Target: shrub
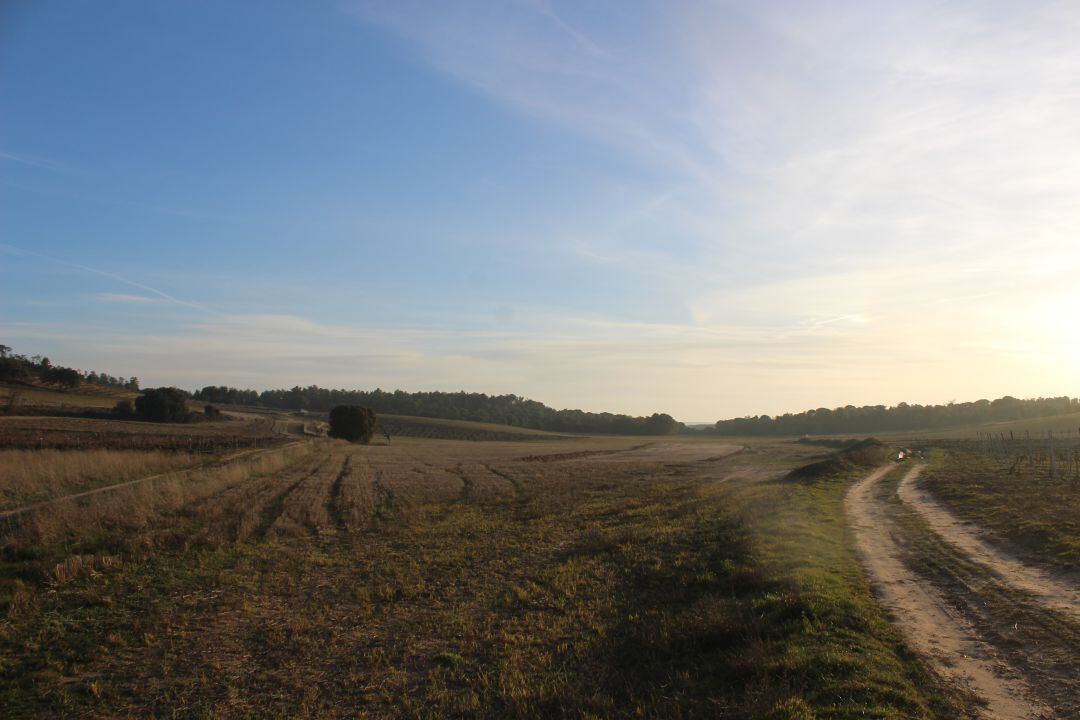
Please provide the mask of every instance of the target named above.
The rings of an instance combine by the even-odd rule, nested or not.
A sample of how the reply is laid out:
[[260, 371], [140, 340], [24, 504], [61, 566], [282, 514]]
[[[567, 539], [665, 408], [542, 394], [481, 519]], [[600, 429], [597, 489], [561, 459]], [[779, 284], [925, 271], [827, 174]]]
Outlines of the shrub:
[[120, 419], [129, 419], [135, 416], [135, 409], [131, 400], [127, 399], [124, 399], [117, 402], [113, 408], [112, 413], [114, 416]]
[[207, 419], [219, 419], [222, 417], [222, 413], [216, 406], [209, 404], [204, 407], [204, 414]]
[[188, 414], [184, 392], [176, 388], [158, 388], [145, 390], [135, 401], [135, 410], [139, 419], [157, 422], [184, 422], [188, 420]]
[[371, 409], [356, 405], [342, 405], [332, 408], [329, 417], [330, 428], [328, 433], [330, 437], [339, 438], [355, 442], [369, 443], [374, 432], [376, 420], [375, 414]]

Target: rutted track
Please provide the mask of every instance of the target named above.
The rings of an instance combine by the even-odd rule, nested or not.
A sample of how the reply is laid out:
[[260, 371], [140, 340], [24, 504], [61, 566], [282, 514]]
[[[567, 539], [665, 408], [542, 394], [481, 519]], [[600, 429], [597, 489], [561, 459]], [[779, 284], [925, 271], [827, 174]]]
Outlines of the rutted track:
[[1028, 593], [1047, 608], [1067, 614], [1075, 620], [1080, 620], [1080, 590], [1054, 578], [1037, 568], [1032, 567], [1007, 556], [987, 544], [980, 536], [938, 503], [924, 490], [917, 485], [917, 478], [926, 465], [919, 464], [905, 475], [898, 488], [898, 494], [901, 500], [916, 510], [937, 534], [964, 553], [968, 558], [990, 570], [1004, 582], [1019, 590]]
[[1032, 690], [1007, 660], [980, 638], [978, 630], [952, 606], [940, 591], [922, 580], [903, 563], [901, 548], [886, 505], [878, 493], [879, 481], [894, 468], [888, 464], [852, 486], [846, 501], [846, 509], [855, 533], [856, 545], [877, 595], [916, 651], [926, 657], [942, 677], [980, 698], [986, 704], [983, 717], [1001, 720], [1015, 720], [1054, 717], [1053, 713], [1033, 696]]
[[[258, 518], [252, 533], [252, 537], [265, 538], [273, 525], [277, 522], [283, 511], [286, 498], [304, 482], [318, 473], [327, 463], [328, 459], [324, 457], [319, 459], [314, 468], [291, 483], [283, 490], [277, 490], [281, 483], [276, 483], [269, 488], [269, 499], [259, 502], [250, 514]], [[238, 539], [245, 537], [238, 535]]]
[[331, 487], [330, 494], [326, 504], [326, 512], [331, 519], [338, 530], [344, 530], [348, 527], [345, 518], [341, 510], [341, 501], [342, 489], [345, 479], [350, 473], [350, 468], [349, 466], [352, 455], [346, 455], [341, 467]]

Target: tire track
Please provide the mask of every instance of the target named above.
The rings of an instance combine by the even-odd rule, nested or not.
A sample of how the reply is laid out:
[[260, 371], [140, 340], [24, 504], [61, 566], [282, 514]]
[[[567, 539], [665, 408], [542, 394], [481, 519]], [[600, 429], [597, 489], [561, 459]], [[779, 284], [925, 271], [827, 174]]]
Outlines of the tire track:
[[1033, 698], [1033, 693], [1017, 672], [986, 643], [979, 639], [977, 630], [954, 609], [936, 588], [920, 580], [901, 560], [902, 550], [898, 545], [886, 506], [876, 495], [878, 482], [895, 467], [887, 464], [852, 486], [845, 501], [845, 509], [855, 534], [855, 544], [876, 594], [915, 650], [928, 659], [940, 676], [981, 699], [986, 705], [981, 717], [996, 720], [1031, 720], [1055, 717], [1048, 708]]
[[522, 507], [529, 502], [529, 498], [521, 481], [511, 473], [497, 469], [490, 464], [484, 463], [483, 465], [486, 470], [510, 483], [513, 488], [515, 498], [515, 502], [518, 507]]
[[284, 479], [298, 475], [302, 478], [311, 472], [315, 472], [324, 459], [317, 456], [307, 455], [272, 474], [258, 476], [223, 488], [219, 491], [201, 498], [183, 508], [184, 513], [201, 520], [206, 524], [197, 535], [202, 541], [214, 543], [243, 541], [252, 535], [252, 530], [258, 525], [258, 510], [264, 505], [266, 497], [272, 494]]
[[373, 517], [382, 520], [388, 520], [398, 518], [401, 513], [401, 508], [395, 491], [383, 482], [384, 476], [382, 469], [371, 466], [374, 475], [373, 486], [375, 498]]
[[475, 485], [474, 481], [462, 467], [460, 464], [452, 468], [447, 468], [447, 470], [459, 478], [462, 482], [462, 488], [456, 501], [461, 504], [474, 504], [475, 500]]
[[1080, 590], [1055, 579], [1048, 574], [1005, 555], [989, 545], [975, 532], [964, 526], [963, 522], [933, 499], [928, 492], [917, 485], [916, 481], [926, 465], [918, 464], [905, 474], [899, 485], [898, 494], [902, 501], [917, 511], [923, 519], [939, 536], [962, 552], [970, 560], [988, 569], [1003, 582], [1030, 595], [1046, 608], [1064, 613], [1074, 620], [1080, 620]]
[[345, 478], [351, 473], [350, 464], [352, 454], [347, 454], [344, 459], [340, 470], [335, 478], [331, 487], [326, 507], [328, 514], [336, 528], [340, 531], [347, 531], [347, 525], [344, 514], [341, 508], [341, 502], [342, 488]]
[[264, 539], [275, 522], [282, 513], [286, 498], [305, 481], [320, 472], [330, 458], [324, 457], [312, 471], [302, 476], [262, 506], [259, 512], [259, 521], [251, 536]]

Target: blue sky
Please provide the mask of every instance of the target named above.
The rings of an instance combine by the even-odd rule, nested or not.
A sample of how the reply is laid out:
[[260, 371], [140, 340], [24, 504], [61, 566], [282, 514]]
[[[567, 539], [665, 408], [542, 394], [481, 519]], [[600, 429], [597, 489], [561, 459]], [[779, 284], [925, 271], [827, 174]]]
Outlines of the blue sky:
[[939, 2], [555, 2], [540, 0], [429, 3], [396, 2], [7, 2], [0, 11], [0, 337], [5, 344], [69, 364], [193, 388], [210, 383], [262, 388], [297, 384], [518, 393], [561, 407], [643, 413], [663, 410], [690, 421], [854, 403], [936, 402], [1003, 395], [1077, 394], [1080, 232], [1080, 13], [1071, 3]]

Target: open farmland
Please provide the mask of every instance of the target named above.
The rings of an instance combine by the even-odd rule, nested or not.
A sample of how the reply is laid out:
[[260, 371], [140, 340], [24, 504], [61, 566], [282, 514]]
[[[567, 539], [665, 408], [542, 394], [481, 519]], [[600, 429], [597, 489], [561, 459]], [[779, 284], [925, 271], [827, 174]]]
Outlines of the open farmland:
[[185, 451], [191, 453], [214, 453], [245, 447], [263, 447], [281, 441], [289, 423], [271, 417], [243, 420], [186, 424], [152, 423], [84, 418], [42, 417], [0, 417], [0, 448], [36, 450], [45, 449], [82, 450], [96, 449]]
[[430, 418], [385, 414], [381, 414], [379, 418], [380, 427], [395, 437], [399, 436], [451, 440], [486, 441], [538, 441], [567, 439], [569, 436], [537, 430], [486, 423], [466, 421], [453, 421]]
[[806, 717], [813, 709], [830, 717], [937, 717], [958, 707], [913, 658], [878, 608], [845, 539], [842, 498], [849, 481], [841, 476], [812, 483], [785, 479], [791, 470], [819, 456], [821, 449], [788, 442], [742, 443], [615, 438], [533, 442], [459, 442], [404, 438], [359, 447], [335, 441], [308, 441], [197, 475], [158, 486], [156, 481], [53, 506], [8, 523], [5, 536], [5, 619], [0, 627], [0, 702], [17, 717], [91, 716], [492, 717], [578, 716], [711, 717]]
[[120, 400], [133, 399], [138, 393], [121, 389], [83, 386], [75, 390], [63, 390], [9, 383], [0, 383], [0, 408], [18, 413], [29, 408], [37, 412], [78, 412], [86, 410], [109, 410]]

